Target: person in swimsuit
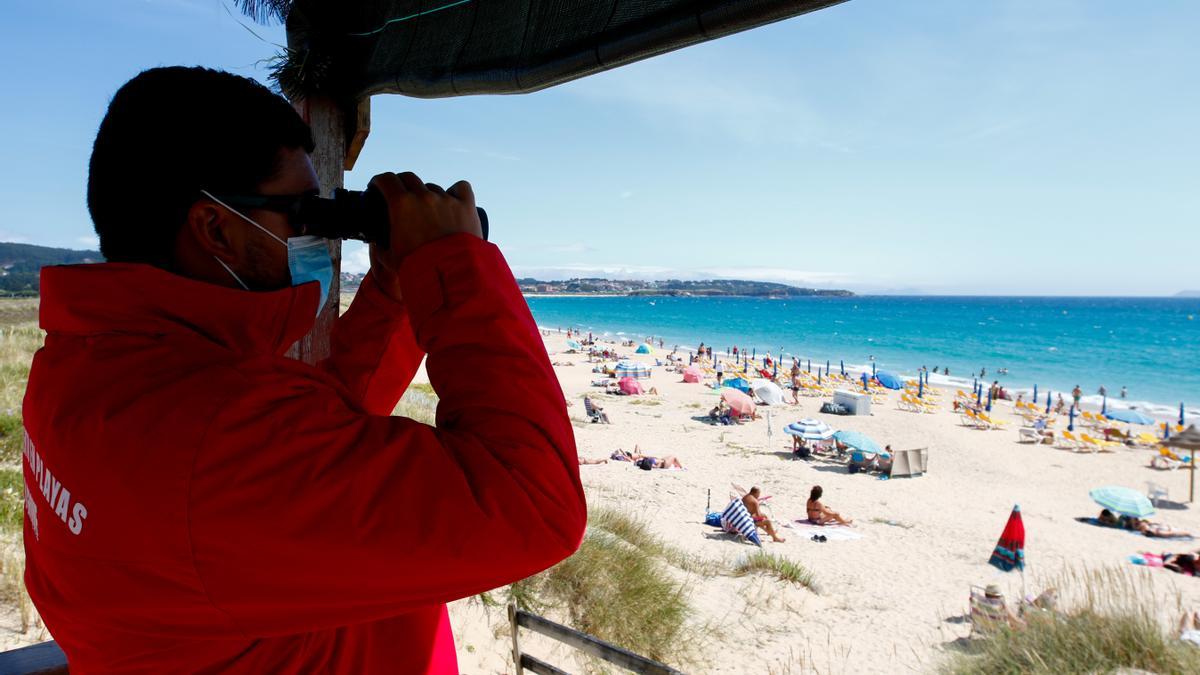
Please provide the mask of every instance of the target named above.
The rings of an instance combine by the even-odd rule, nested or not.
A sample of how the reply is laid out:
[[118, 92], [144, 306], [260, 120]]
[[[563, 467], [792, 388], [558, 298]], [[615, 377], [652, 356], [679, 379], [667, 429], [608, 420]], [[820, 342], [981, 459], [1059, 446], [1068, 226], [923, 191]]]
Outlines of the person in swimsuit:
[[845, 519], [839, 514], [821, 503], [820, 500], [823, 494], [823, 490], [821, 486], [814, 486], [811, 491], [810, 498], [807, 503], [807, 514], [809, 519], [814, 523], [820, 525], [838, 524], [845, 525], [852, 525], [853, 521], [849, 519]]
[[755, 485], [742, 499], [743, 503], [750, 514], [756, 526], [764, 530], [776, 542], [785, 542], [786, 540], [778, 536], [770, 519], [761, 512], [759, 499], [760, 493], [760, 489]]

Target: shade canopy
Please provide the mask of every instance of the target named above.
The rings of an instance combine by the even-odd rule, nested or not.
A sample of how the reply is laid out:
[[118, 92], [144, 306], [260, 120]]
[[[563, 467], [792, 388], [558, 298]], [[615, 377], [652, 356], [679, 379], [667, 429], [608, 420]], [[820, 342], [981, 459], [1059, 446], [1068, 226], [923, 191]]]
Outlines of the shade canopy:
[[798, 436], [807, 440], [825, 440], [834, 436], [834, 431], [829, 425], [822, 421], [809, 418], [790, 424], [784, 428], [784, 433], [794, 436]]
[[1184, 431], [1160, 442], [1159, 445], [1183, 449], [1197, 450], [1200, 449], [1200, 433], [1193, 424]]
[[865, 434], [856, 431], [846, 430], [842, 430], [836, 432], [833, 436], [836, 440], [852, 448], [868, 453], [875, 454], [879, 454], [883, 452], [882, 448], [875, 441]]
[[1107, 411], [1105, 416], [1109, 419], [1133, 424], [1141, 424], [1145, 425], [1154, 423], [1155, 419], [1136, 410], [1115, 409]]
[[652, 347], [646, 343], [641, 343], [635, 351], [638, 354], [651, 354], [653, 351]]
[[721, 391], [722, 398], [737, 415], [750, 415], [755, 412], [756, 407], [752, 399], [747, 395], [737, 390], [726, 388]]
[[1121, 515], [1139, 518], [1147, 517], [1155, 512], [1155, 508], [1146, 496], [1134, 489], [1117, 486], [1107, 486], [1094, 489], [1089, 492], [1089, 496], [1098, 504], [1107, 509]]
[[883, 387], [890, 389], [897, 390], [902, 389], [904, 385], [904, 381], [897, 375], [889, 371], [881, 370], [875, 374], [875, 377]]
[[288, 96], [303, 97], [319, 94], [351, 100], [375, 94], [394, 93], [426, 98], [479, 94], [506, 94], [531, 92], [667, 52], [834, 5], [845, 0], [559, 0], [551, 3], [526, 0], [434, 0], [235, 0], [244, 12], [261, 21], [287, 20], [288, 47], [273, 76]]
[[756, 396], [766, 405], [780, 405], [784, 403], [784, 393], [780, 387], [772, 382], [764, 380], [758, 380], [753, 383], [753, 390]]

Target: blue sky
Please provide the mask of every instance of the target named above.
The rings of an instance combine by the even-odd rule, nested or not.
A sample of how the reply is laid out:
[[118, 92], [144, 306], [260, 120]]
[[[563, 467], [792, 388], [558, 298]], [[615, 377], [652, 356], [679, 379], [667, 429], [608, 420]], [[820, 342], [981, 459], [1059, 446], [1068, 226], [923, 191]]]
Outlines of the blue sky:
[[[982, 2], [853, 0], [842, 5], [530, 95], [430, 100], [375, 97], [371, 137], [347, 185], [360, 188], [380, 170], [413, 170], [430, 182], [470, 179], [492, 220], [493, 235], [519, 276], [743, 277], [871, 292], [1164, 295], [1200, 287], [1195, 259], [1200, 246], [1200, 93], [1194, 70], [1200, 59], [1200, 3], [1178, 1], [1044, 0]], [[83, 194], [91, 142], [110, 95], [139, 70], [157, 65], [201, 64], [259, 78], [274, 48], [250, 35], [214, 0], [7, 0], [0, 9], [0, 126], [6, 133], [0, 171], [0, 240], [75, 247], [95, 246]], [[359, 269], [366, 258], [360, 248], [347, 246], [346, 268]], [[255, 28], [266, 40], [283, 41], [280, 27]]]

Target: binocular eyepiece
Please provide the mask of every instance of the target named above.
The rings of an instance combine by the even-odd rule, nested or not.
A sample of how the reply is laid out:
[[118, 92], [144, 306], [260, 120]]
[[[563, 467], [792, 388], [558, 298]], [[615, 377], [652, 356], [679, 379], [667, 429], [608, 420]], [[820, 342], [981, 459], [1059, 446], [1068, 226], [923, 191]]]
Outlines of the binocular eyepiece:
[[[387, 205], [383, 195], [376, 189], [371, 187], [364, 191], [335, 189], [332, 198], [323, 198], [315, 194], [303, 196], [291, 217], [292, 221], [304, 226], [305, 234], [332, 239], [352, 239], [387, 247], [390, 239], [390, 226]], [[483, 208], [477, 207], [483, 238], [488, 240], [489, 228], [487, 215]]]

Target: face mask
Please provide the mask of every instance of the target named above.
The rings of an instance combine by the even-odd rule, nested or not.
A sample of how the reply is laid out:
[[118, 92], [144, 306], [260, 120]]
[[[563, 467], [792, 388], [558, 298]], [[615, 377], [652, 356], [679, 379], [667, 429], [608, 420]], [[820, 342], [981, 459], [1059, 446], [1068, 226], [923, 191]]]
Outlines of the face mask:
[[[253, 220], [214, 197], [205, 190], [200, 190], [202, 194], [228, 209], [286, 247], [288, 252], [288, 263], [292, 286], [296, 286], [312, 281], [318, 281], [320, 289], [320, 298], [317, 308], [318, 315], [327, 301], [332, 281], [333, 269], [326, 239], [314, 236], [289, 237], [286, 241], [280, 238]], [[249, 288], [228, 265], [214, 256], [217, 261], [245, 290]]]

